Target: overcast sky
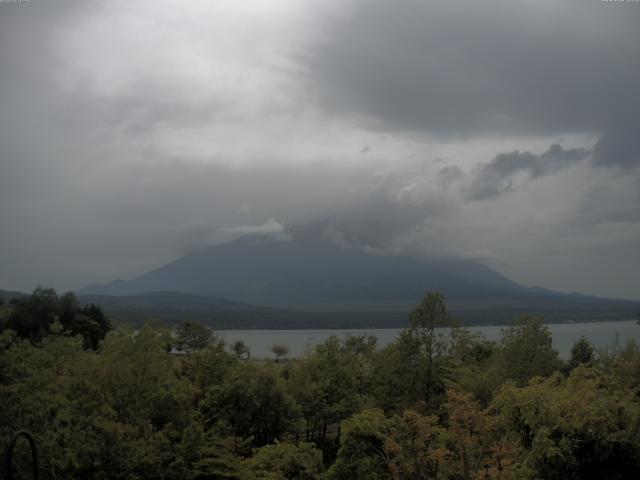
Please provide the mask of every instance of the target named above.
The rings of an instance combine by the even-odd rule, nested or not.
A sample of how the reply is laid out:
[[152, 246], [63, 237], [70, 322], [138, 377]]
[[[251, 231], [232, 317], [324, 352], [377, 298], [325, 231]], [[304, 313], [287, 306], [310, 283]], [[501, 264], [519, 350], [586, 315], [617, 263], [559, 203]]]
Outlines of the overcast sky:
[[640, 300], [640, 3], [591, 0], [484, 1], [338, 0], [231, 0], [33, 1], [0, 4], [0, 288], [30, 290], [39, 283], [63, 290], [119, 278], [132, 278], [195, 249], [243, 234], [266, 232], [279, 235], [292, 226], [324, 221], [342, 241], [388, 254], [477, 259], [522, 284]]

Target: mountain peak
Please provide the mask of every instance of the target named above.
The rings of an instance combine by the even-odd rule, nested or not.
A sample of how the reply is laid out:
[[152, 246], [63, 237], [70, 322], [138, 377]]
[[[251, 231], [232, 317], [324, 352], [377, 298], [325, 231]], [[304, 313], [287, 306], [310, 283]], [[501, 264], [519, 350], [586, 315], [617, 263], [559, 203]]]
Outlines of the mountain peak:
[[130, 281], [118, 280], [105, 285], [95, 285], [82, 289], [77, 293], [122, 296], [139, 295], [151, 292], [167, 292], [212, 297], [247, 304], [290, 309], [342, 312], [407, 312], [430, 290], [443, 293], [453, 310], [497, 311], [510, 312], [515, 316], [527, 312], [549, 312], [550, 307], [563, 312], [580, 305], [592, 308], [594, 303], [602, 300], [591, 297], [571, 295], [539, 288], [531, 289], [521, 286], [481, 263], [464, 260], [428, 260], [394, 256], [370, 255], [361, 248], [346, 248], [335, 239], [329, 222], [286, 228], [287, 241], [270, 233], [245, 235], [227, 243], [207, 247], [187, 255]]
[[417, 301], [427, 291], [440, 291], [449, 297], [465, 297], [487, 294], [488, 290], [517, 290], [523, 288], [487, 267], [471, 262], [428, 262], [416, 259], [370, 255], [359, 248], [345, 248], [332, 238], [328, 221], [287, 228], [287, 242], [270, 234], [245, 235], [230, 242], [201, 249], [131, 281], [116, 281], [100, 286], [93, 285], [79, 291], [84, 294], [130, 295], [156, 291], [170, 291], [219, 297], [235, 301], [267, 306], [313, 308], [323, 305], [385, 300], [407, 304]]

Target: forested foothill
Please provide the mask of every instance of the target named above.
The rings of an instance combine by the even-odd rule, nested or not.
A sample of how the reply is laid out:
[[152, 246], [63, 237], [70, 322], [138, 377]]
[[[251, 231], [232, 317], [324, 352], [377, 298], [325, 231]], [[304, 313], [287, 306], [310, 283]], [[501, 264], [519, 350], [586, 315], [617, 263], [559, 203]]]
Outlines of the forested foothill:
[[[0, 436], [5, 439], [20, 428], [32, 431], [38, 448], [40, 479], [317, 479], [636, 479], [640, 470], [640, 347], [634, 342], [597, 350], [584, 338], [575, 343], [568, 361], [561, 360], [552, 346], [550, 333], [540, 317], [524, 316], [503, 329], [501, 340], [493, 343], [471, 332], [449, 315], [442, 295], [429, 294], [411, 311], [406, 329], [387, 347], [379, 349], [374, 336], [332, 337], [303, 358], [287, 358], [286, 345], [274, 345], [274, 359], [256, 359], [242, 342], [226, 346], [211, 330], [190, 321], [173, 330], [160, 324], [147, 323], [142, 329], [112, 328], [106, 314], [96, 306], [79, 305], [72, 293], [58, 296], [53, 290], [38, 288], [32, 295], [0, 304]], [[15, 478], [30, 478], [28, 448], [20, 442], [14, 452]], [[10, 475], [3, 462], [0, 479]]]

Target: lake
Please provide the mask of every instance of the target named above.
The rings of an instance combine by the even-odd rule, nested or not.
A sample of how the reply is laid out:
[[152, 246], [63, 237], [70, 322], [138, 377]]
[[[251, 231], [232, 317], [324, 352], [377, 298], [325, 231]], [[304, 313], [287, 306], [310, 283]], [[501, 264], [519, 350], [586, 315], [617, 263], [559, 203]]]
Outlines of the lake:
[[[288, 346], [290, 351], [289, 357], [302, 357], [316, 345], [323, 342], [333, 335], [341, 339], [349, 335], [358, 335], [369, 334], [378, 338], [378, 346], [383, 347], [392, 342], [398, 335], [401, 329], [392, 329], [349, 329], [303, 330], [224, 330], [216, 332], [229, 344], [237, 340], [243, 340], [251, 349], [251, 357], [262, 358], [274, 357], [270, 347], [275, 344], [284, 344]], [[573, 343], [584, 334], [595, 347], [604, 347], [612, 345], [617, 336], [622, 345], [628, 340], [633, 339], [640, 343], [640, 326], [632, 320], [627, 321], [551, 324], [547, 325], [552, 334], [553, 346], [563, 358], [568, 358]], [[481, 332], [486, 340], [498, 340], [501, 336], [501, 331], [505, 326], [477, 326], [468, 328], [475, 332]]]

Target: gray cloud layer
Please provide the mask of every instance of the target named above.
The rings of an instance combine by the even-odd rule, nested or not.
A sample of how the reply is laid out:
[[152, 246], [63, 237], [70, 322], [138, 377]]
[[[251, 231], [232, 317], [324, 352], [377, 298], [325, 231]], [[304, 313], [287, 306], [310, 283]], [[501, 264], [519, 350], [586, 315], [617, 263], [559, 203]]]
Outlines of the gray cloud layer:
[[631, 4], [618, 8], [599, 2], [541, 0], [536, 2], [515, 1], [445, 2], [357, 0], [347, 14], [335, 16], [330, 28], [331, 40], [320, 44], [307, 58], [311, 80], [320, 90], [322, 99], [329, 109], [347, 114], [367, 112], [384, 125], [379, 128], [426, 130], [449, 136], [499, 132], [601, 132], [613, 123], [633, 123], [640, 111], [640, 96], [634, 95], [640, 82], [640, 64], [638, 57], [640, 10]]
[[0, 4], [0, 288], [30, 289], [38, 282], [66, 288], [140, 274], [195, 248], [246, 233], [267, 232], [285, 237], [288, 226], [325, 221], [336, 240], [380, 253], [481, 259], [525, 284], [619, 296], [640, 298], [636, 278], [640, 263], [640, 118], [640, 52], [639, 7], [591, 2], [440, 2], [357, 0], [304, 5], [292, 0], [256, 4], [252, 2], [103, 1], [46, 3], [33, 0], [26, 4]]
[[529, 152], [520, 152], [502, 153], [498, 155], [489, 163], [478, 167], [467, 189], [467, 199], [472, 200], [481, 200], [497, 196], [513, 189], [513, 177], [518, 174], [525, 173], [532, 179], [553, 174], [577, 162], [585, 159], [590, 153], [584, 149], [575, 149], [565, 150], [560, 145], [554, 144], [544, 154], [536, 155]]
[[635, 117], [628, 123], [613, 125], [598, 141], [595, 146], [594, 153], [594, 161], [597, 165], [606, 166], [618, 166], [628, 170], [636, 168], [640, 166], [640, 125], [637, 112]]

